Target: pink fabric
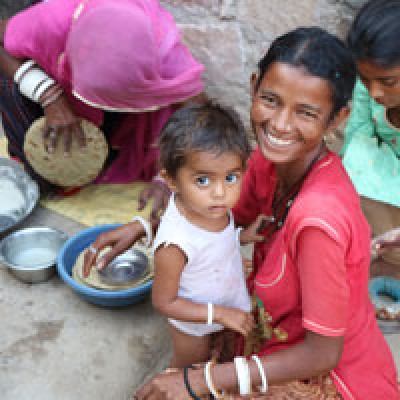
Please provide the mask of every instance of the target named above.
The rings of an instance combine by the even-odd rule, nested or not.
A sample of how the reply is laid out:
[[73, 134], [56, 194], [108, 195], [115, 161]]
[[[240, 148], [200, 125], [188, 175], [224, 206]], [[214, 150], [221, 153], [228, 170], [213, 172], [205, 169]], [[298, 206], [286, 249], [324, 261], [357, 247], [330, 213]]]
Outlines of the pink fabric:
[[[146, 115], [142, 112], [128, 115], [120, 122], [118, 130], [111, 136], [111, 145], [120, 148], [119, 156], [111, 166], [98, 180], [102, 182], [127, 182], [137, 179], [149, 180], [155, 172], [156, 151], [151, 146], [172, 111], [169, 105], [181, 102], [200, 93], [203, 87], [201, 80], [203, 66], [194, 59], [181, 41], [179, 32], [171, 15], [160, 6], [157, 0], [53, 0], [32, 6], [10, 19], [5, 34], [5, 49], [17, 58], [32, 58], [48, 73], [56, 79], [67, 91], [74, 111], [77, 115], [90, 120], [100, 127], [103, 121], [103, 109], [123, 111], [157, 110]], [[81, 3], [85, 6], [75, 20], [74, 15]]]
[[[254, 259], [254, 270], [249, 280], [250, 291], [257, 295], [271, 315], [273, 327], [278, 326], [288, 334], [288, 340], [281, 342], [274, 338], [264, 342], [259, 355], [264, 356], [284, 349], [303, 341], [306, 329], [325, 336], [344, 336], [343, 351], [338, 365], [331, 373], [335, 386], [345, 400], [355, 400], [398, 399], [396, 369], [393, 358], [375, 319], [374, 310], [368, 296], [370, 230], [360, 208], [358, 196], [337, 155], [330, 153], [315, 165], [291, 207], [283, 227], [268, 240], [255, 244]], [[261, 213], [271, 216], [271, 206], [276, 186], [276, 172], [274, 166], [257, 150], [253, 154], [243, 181], [241, 197], [234, 209], [235, 222], [246, 225], [252, 221]]]

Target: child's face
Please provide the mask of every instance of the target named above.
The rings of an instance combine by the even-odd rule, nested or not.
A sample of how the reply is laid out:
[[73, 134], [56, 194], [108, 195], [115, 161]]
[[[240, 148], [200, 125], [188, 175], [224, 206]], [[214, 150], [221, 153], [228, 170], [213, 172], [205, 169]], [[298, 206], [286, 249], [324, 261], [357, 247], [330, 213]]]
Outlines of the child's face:
[[203, 223], [206, 220], [216, 220], [226, 218], [227, 211], [233, 207], [239, 198], [243, 171], [243, 161], [237, 153], [231, 152], [226, 152], [219, 154], [206, 151], [196, 151], [187, 155], [186, 160], [186, 164], [179, 169], [175, 178], [165, 176], [170, 187], [177, 195], [180, 204], [184, 207], [186, 216], [190, 221]]
[[388, 108], [396, 107], [400, 107], [400, 66], [389, 68], [380, 67], [372, 62], [368, 61], [359, 61], [357, 64], [358, 69], [361, 79], [368, 90], [371, 97], [380, 104]]
[[336, 116], [330, 123], [330, 116], [333, 108], [331, 87], [327, 81], [321, 78], [310, 75], [302, 68], [279, 62], [275, 62], [269, 67], [253, 97], [251, 116], [253, 126], [261, 151], [265, 157], [276, 164], [297, 163], [307, 162], [320, 147], [325, 132], [337, 126], [340, 122]]

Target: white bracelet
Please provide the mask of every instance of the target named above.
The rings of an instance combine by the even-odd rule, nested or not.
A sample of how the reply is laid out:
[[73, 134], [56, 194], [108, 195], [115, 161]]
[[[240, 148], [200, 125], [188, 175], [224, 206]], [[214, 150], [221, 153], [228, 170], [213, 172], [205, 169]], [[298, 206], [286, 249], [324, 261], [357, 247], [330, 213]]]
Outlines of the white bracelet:
[[259, 392], [263, 393], [267, 393], [268, 389], [268, 383], [264, 367], [263, 366], [260, 359], [257, 355], [252, 355], [252, 358], [255, 362], [258, 368], [261, 379], [261, 386], [258, 387]]
[[140, 223], [143, 227], [145, 231], [146, 235], [146, 241], [145, 243], [146, 247], [150, 247], [153, 238], [152, 229], [150, 223], [142, 217], [140, 216], [134, 216], [131, 221], [134, 222], [136, 221]]
[[38, 102], [38, 98], [37, 95], [39, 86], [45, 83], [49, 86], [55, 84], [55, 81], [51, 78], [43, 71], [40, 69], [35, 67], [26, 72], [21, 79], [19, 85], [19, 89], [22, 94], [28, 98], [33, 101]]
[[237, 375], [240, 395], [246, 396], [251, 394], [251, 380], [250, 371], [246, 358], [242, 357], [235, 357], [234, 360]]
[[39, 101], [41, 97], [46, 91], [46, 90], [55, 85], [55, 81], [53, 79], [49, 78], [48, 77], [45, 81], [40, 84], [33, 94], [36, 102], [40, 102]]
[[212, 303], [208, 303], [207, 306], [207, 325], [212, 325], [213, 323], [213, 305]]
[[218, 393], [215, 387], [214, 386], [211, 375], [211, 367], [215, 361], [211, 360], [205, 364], [204, 371], [204, 375], [206, 383], [206, 384], [210, 392], [214, 397], [215, 399], [219, 399], [223, 398], [223, 394]]
[[17, 84], [19, 84], [22, 77], [34, 64], [35, 66], [35, 61], [31, 60], [29, 60], [21, 64], [21, 65], [16, 71], [14, 75], [14, 82]]

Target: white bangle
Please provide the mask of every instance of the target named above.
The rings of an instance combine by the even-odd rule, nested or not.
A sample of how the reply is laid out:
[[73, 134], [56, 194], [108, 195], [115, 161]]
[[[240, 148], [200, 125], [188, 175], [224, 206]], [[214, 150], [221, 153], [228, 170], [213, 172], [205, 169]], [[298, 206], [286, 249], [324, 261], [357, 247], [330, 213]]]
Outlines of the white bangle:
[[134, 222], [136, 221], [140, 223], [143, 227], [145, 231], [146, 235], [146, 241], [145, 243], [146, 247], [150, 247], [153, 238], [152, 229], [150, 223], [142, 217], [140, 216], [134, 216], [131, 221]]
[[39, 85], [33, 94], [34, 97], [36, 102], [40, 102], [39, 101], [41, 97], [46, 91], [46, 90], [55, 85], [55, 81], [54, 80], [50, 78], [46, 78], [46, 80]]
[[211, 360], [205, 364], [204, 371], [204, 375], [207, 387], [211, 394], [217, 399], [221, 399], [223, 398], [223, 394], [218, 392], [215, 387], [212, 380], [211, 373], [211, 366], [215, 363], [213, 362], [215, 361]]
[[35, 65], [35, 61], [31, 60], [29, 60], [21, 64], [21, 65], [16, 71], [14, 75], [14, 82], [17, 84], [19, 84], [22, 77], [29, 69]]
[[38, 102], [37, 93], [41, 91], [38, 91], [39, 87], [45, 83], [49, 86], [55, 84], [55, 81], [51, 78], [43, 71], [40, 69], [35, 67], [26, 72], [21, 79], [19, 85], [19, 89], [22, 94], [28, 98], [33, 101]]
[[213, 305], [212, 303], [208, 303], [207, 306], [207, 325], [212, 325], [213, 323]]
[[251, 393], [251, 380], [250, 371], [246, 358], [242, 357], [235, 357], [234, 360], [236, 371], [237, 376], [238, 380], [239, 390], [240, 395], [244, 396], [252, 394]]
[[260, 359], [257, 355], [252, 355], [252, 358], [255, 362], [258, 368], [261, 379], [261, 386], [258, 387], [259, 392], [263, 393], [267, 393], [268, 389], [268, 383], [264, 367], [263, 366]]

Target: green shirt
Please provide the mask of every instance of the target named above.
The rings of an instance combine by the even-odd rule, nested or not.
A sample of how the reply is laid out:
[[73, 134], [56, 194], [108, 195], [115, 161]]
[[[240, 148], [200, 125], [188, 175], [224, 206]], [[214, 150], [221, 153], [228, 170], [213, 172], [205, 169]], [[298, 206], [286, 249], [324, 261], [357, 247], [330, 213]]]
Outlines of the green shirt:
[[400, 207], [400, 130], [392, 126], [387, 120], [385, 108], [374, 101], [369, 95], [367, 88], [358, 80], [353, 95], [352, 110], [345, 129], [345, 141], [341, 152], [343, 156], [343, 163], [349, 175], [359, 194], [369, 198], [394, 205]]

